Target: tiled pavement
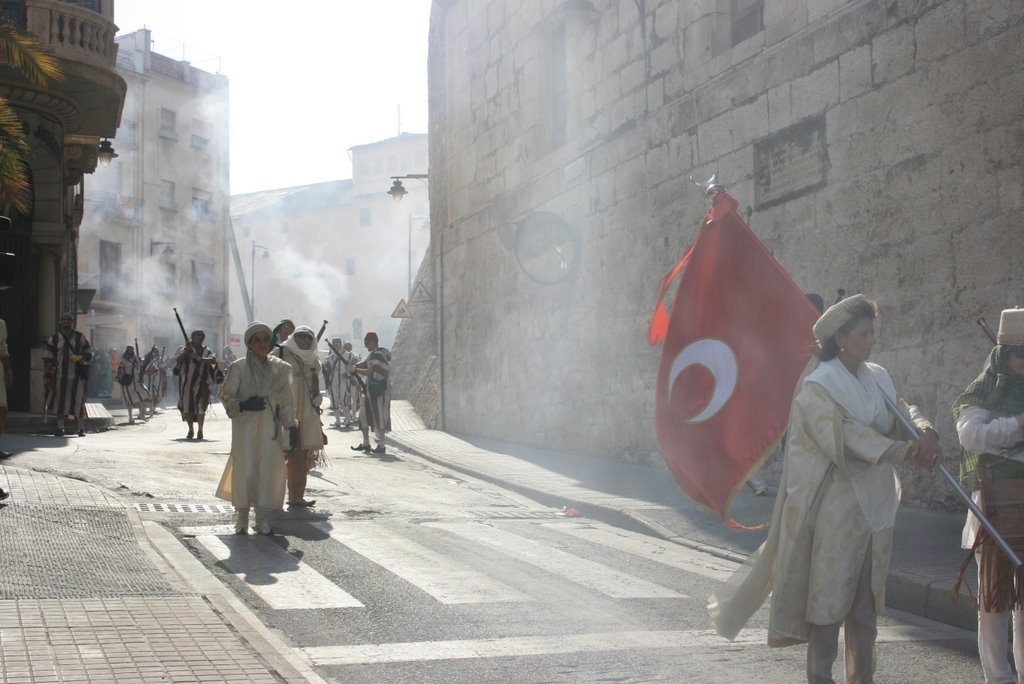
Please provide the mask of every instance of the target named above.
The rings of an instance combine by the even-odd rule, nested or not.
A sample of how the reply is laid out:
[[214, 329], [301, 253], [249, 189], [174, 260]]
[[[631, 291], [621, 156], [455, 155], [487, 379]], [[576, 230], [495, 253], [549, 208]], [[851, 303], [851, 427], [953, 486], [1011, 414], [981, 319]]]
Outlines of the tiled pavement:
[[10, 467], [0, 467], [0, 485], [12, 492], [0, 517], [0, 683], [76, 682], [275, 682], [323, 681], [268, 630], [168, 532], [155, 523], [143, 523], [136, 512], [95, 487], [76, 480]]

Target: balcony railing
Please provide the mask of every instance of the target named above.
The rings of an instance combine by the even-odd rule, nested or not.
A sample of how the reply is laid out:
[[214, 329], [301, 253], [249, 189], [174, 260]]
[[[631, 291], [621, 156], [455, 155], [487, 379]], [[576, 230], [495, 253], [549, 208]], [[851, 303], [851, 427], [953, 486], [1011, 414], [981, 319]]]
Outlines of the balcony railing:
[[[99, 8], [99, 2], [78, 2], [74, 4], [57, 0], [24, 0], [24, 17], [20, 23], [29, 31], [39, 37], [44, 45], [48, 45], [59, 58], [88, 63], [113, 69], [116, 62], [115, 25], [91, 7]], [[0, 8], [6, 10], [17, 3], [6, 2]]]

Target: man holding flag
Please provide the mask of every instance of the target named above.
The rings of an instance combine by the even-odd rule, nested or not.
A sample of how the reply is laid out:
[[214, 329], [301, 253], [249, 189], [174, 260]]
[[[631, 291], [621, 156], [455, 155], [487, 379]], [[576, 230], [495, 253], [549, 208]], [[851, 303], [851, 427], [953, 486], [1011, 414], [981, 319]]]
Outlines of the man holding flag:
[[[776, 647], [808, 642], [807, 678], [810, 683], [831, 683], [840, 625], [846, 625], [846, 683], [873, 682], [877, 612], [882, 611], [899, 490], [894, 466], [906, 460], [921, 467], [933, 467], [940, 454], [934, 429], [913, 409], [901, 404], [923, 434], [919, 443], [902, 434], [884, 399], [896, 400], [894, 385], [883, 367], [866, 362], [874, 344], [875, 305], [860, 295], [841, 300], [813, 323], [816, 310], [735, 212], [738, 203], [719, 186], [710, 187], [713, 203], [695, 242], [662, 286], [662, 299], [672, 278], [682, 273], [670, 320], [660, 302], [648, 338], [653, 344], [665, 338], [656, 394], [656, 427], [664, 458], [685, 493], [718, 512], [731, 526], [742, 527], [726, 517], [731, 500], [772, 449], [789, 422], [782, 477], [767, 540], [711, 598], [708, 607], [718, 633], [732, 640], [771, 592], [768, 644]], [[812, 331], [818, 347], [809, 364]]]

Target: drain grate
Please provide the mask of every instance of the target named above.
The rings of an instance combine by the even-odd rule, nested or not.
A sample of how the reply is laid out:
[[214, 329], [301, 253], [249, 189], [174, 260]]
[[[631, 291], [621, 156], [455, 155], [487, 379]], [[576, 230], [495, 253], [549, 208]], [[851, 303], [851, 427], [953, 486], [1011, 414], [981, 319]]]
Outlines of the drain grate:
[[216, 504], [212, 505], [204, 504], [152, 503], [136, 503], [134, 506], [136, 510], [143, 512], [188, 513], [229, 514], [234, 512], [233, 506], [227, 504], [221, 505]]
[[479, 509], [475, 510], [465, 510], [464, 513], [471, 517], [481, 519], [541, 519], [564, 518], [565, 516], [556, 511], [522, 510], [515, 511], [487, 509]]

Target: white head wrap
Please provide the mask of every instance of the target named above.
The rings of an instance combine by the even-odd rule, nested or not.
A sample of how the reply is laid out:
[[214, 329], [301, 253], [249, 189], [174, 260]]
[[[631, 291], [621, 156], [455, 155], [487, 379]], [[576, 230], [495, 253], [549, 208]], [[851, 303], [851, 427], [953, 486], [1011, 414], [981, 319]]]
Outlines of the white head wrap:
[[997, 335], [997, 344], [1002, 345], [1019, 346], [1024, 344], [1024, 309], [1020, 308], [1002, 310], [999, 327]]
[[813, 326], [813, 334], [822, 345], [830, 338], [844, 325], [851, 320], [854, 311], [859, 307], [865, 305], [870, 305], [870, 301], [862, 294], [856, 294], [840, 301], [827, 309]]
[[[319, 358], [315, 340], [315, 332], [308, 326], [302, 325], [295, 328], [292, 334], [282, 345], [285, 349], [291, 352], [305, 364], [310, 365], [314, 364]], [[308, 349], [302, 349], [298, 344], [295, 337], [304, 332], [314, 339], [314, 344]]]

